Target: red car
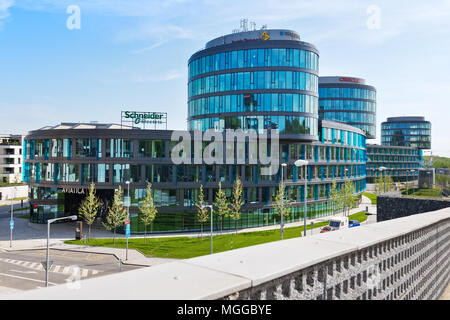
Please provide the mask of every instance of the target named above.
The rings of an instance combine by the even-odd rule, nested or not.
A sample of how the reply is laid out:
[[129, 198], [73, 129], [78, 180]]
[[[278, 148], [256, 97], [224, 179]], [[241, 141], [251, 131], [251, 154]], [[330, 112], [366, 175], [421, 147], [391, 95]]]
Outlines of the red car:
[[335, 228], [330, 226], [326, 226], [322, 228], [321, 229], [320, 233], [323, 233], [333, 231], [335, 230]]

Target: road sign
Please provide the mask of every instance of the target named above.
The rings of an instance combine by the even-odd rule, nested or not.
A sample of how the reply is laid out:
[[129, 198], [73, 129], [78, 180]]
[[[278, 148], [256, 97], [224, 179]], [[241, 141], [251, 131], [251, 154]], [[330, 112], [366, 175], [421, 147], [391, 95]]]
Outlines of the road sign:
[[11, 230], [14, 229], [14, 220], [10, 220], [10, 228]]
[[[45, 261], [41, 262], [41, 263], [44, 268], [44, 270], [47, 270], [47, 263], [48, 262]], [[49, 263], [49, 268], [51, 268], [51, 265], [52, 267], [54, 261], [50, 260]]]
[[126, 237], [130, 237], [130, 224], [127, 224], [126, 227], [126, 231], [125, 235]]
[[124, 196], [123, 206], [128, 207], [130, 207], [131, 203], [131, 199], [130, 201], [131, 198], [127, 196]]

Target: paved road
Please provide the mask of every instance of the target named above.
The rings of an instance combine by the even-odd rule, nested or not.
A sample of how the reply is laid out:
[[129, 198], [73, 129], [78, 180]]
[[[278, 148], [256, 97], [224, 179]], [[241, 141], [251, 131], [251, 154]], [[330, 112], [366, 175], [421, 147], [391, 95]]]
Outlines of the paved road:
[[[61, 250], [50, 250], [50, 260], [53, 261], [49, 274], [49, 285], [56, 285], [65, 284], [75, 289], [82, 284], [82, 280], [94, 277], [141, 268], [142, 266], [122, 265], [120, 272], [118, 260], [113, 255], [78, 252]], [[46, 260], [46, 250], [29, 250], [9, 252], [4, 250], [0, 252], [0, 297], [14, 292], [33, 289], [40, 288], [45, 286], [45, 272], [41, 262]]]

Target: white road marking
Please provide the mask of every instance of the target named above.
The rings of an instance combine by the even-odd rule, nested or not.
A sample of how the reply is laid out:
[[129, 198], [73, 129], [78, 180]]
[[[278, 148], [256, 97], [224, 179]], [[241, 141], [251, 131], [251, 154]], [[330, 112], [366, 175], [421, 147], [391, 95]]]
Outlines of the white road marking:
[[27, 271], [13, 270], [9, 270], [12, 272], [16, 272], [28, 274], [35, 274], [38, 272], [34, 271]]
[[[38, 271], [44, 271], [44, 267], [43, 267], [42, 263], [35, 263], [27, 261], [20, 261], [11, 259], [1, 258], [0, 257], [0, 261], [11, 263], [19, 266], [32, 269]], [[73, 272], [73, 270], [71, 266], [52, 265], [49, 271], [52, 272], [65, 274], [69, 274]], [[86, 278], [89, 274], [89, 271], [91, 271], [93, 276], [103, 271], [92, 269], [80, 268], [81, 276]], [[20, 271], [16, 270], [16, 271], [24, 273], [36, 273], [34, 272]]]
[[[8, 274], [0, 273], [0, 275], [2, 275], [10, 277], [17, 278], [25, 280], [29, 280], [32, 281], [45, 283], [45, 281], [43, 280], [41, 280], [29, 278], [18, 276]], [[58, 285], [55, 283], [49, 282], [49, 284], [54, 285]]]

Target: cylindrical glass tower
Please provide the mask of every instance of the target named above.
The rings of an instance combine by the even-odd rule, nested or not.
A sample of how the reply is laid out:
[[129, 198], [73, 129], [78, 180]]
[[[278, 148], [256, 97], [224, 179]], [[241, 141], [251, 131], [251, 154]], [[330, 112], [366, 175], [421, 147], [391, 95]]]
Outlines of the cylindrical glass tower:
[[423, 118], [425, 117], [391, 117], [381, 124], [381, 142], [383, 146], [398, 146], [415, 147], [419, 149], [431, 149], [431, 123]]
[[320, 119], [342, 122], [356, 127], [364, 131], [368, 139], [372, 139], [376, 138], [376, 89], [372, 86], [367, 85], [364, 79], [359, 78], [335, 76], [329, 77], [320, 77], [319, 82], [319, 111]]
[[205, 131], [209, 129], [220, 131], [227, 129], [254, 129], [260, 132], [265, 129], [278, 129], [281, 135], [295, 135], [296, 139], [318, 140], [318, 50], [311, 44], [300, 41], [299, 35], [295, 31], [274, 29], [234, 33], [215, 39], [207, 43], [205, 49], [197, 52], [189, 58], [188, 109], [188, 130], [198, 130]]

